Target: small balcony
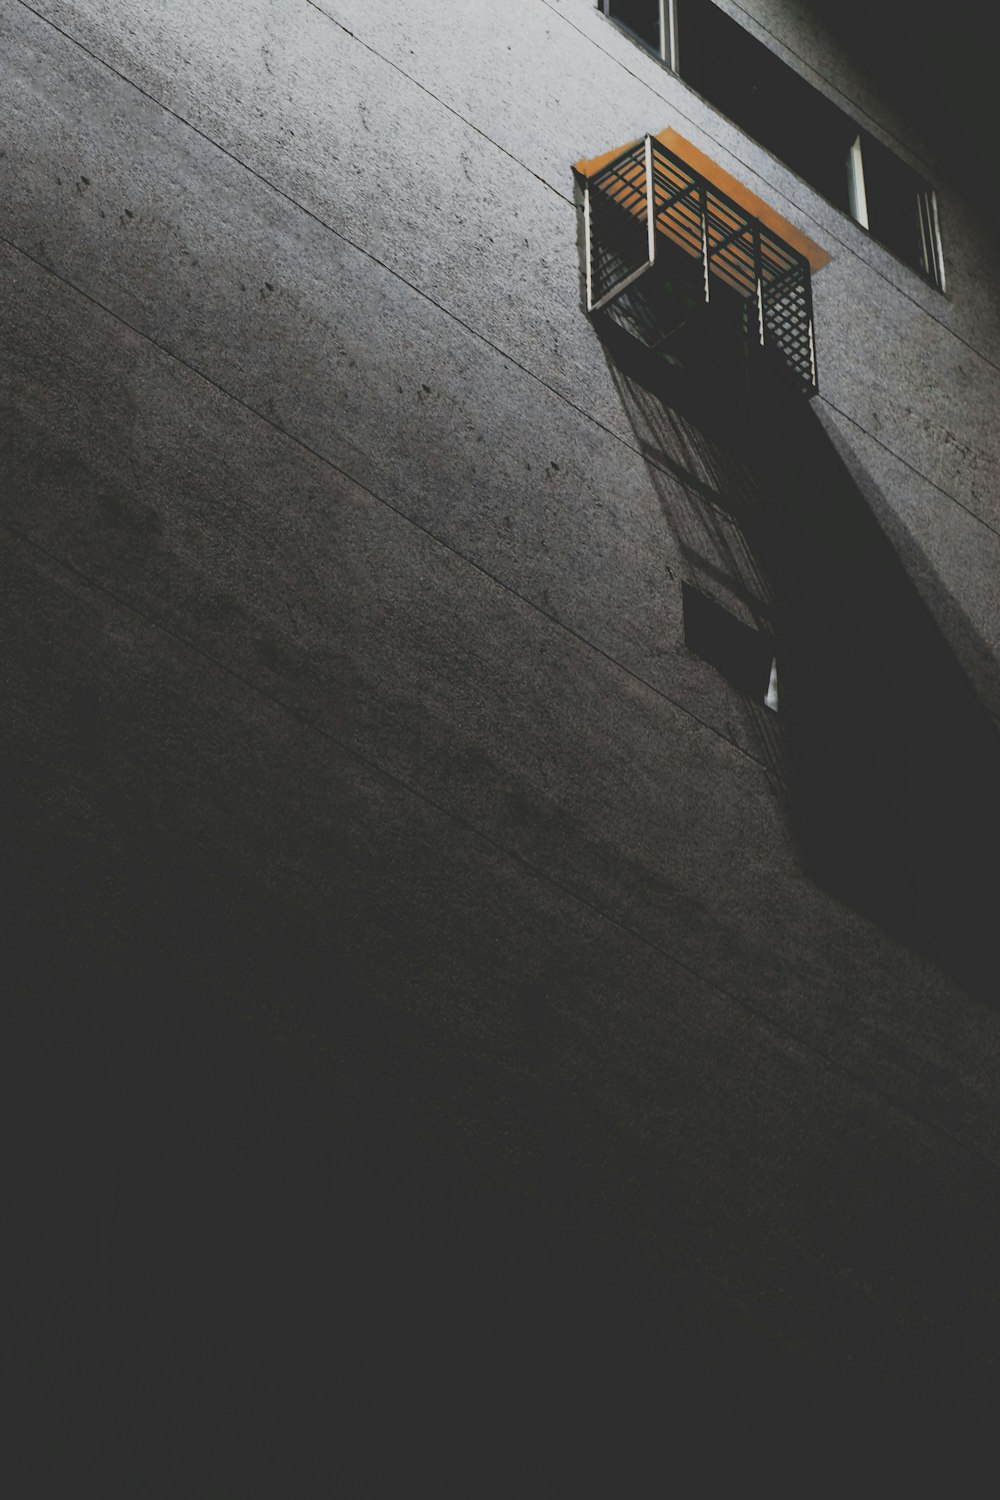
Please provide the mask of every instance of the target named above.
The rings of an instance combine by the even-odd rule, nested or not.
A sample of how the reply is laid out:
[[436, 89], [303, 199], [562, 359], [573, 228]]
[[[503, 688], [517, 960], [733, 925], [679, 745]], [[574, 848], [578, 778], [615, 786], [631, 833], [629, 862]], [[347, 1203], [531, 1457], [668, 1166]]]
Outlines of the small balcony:
[[611, 322], [669, 365], [696, 373], [715, 387], [756, 400], [811, 397], [818, 391], [809, 258], [653, 135], [649, 135], [612, 156], [576, 169], [584, 176], [585, 247], [587, 309], [596, 319]]

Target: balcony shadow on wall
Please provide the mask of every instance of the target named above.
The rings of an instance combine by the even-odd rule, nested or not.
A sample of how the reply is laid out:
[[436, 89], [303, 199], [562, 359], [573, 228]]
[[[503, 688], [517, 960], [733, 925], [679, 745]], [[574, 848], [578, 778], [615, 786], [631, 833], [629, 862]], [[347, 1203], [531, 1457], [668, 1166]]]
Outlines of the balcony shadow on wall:
[[[782, 803], [802, 867], [809, 877], [984, 998], [994, 996], [993, 887], [1000, 836], [1000, 739], [997, 729], [821, 422], [804, 400], [771, 409], [723, 399], [690, 373], [665, 364], [607, 321], [600, 326], [612, 374], [685, 564], [686, 641], [742, 694], [747, 729]], [[762, 706], [771, 657], [777, 662], [778, 712]]]

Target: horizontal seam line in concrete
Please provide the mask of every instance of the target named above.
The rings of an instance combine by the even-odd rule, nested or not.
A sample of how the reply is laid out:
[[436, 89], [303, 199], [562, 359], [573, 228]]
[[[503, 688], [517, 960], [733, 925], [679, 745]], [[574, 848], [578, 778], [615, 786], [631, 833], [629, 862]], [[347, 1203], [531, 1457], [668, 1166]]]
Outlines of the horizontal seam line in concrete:
[[[861, 262], [869, 270], [916, 307], [927, 317], [989, 367], [1000, 372], [1000, 362], [995, 361], [972, 344], [960, 333], [954, 329], [873, 263], [863, 257], [807, 208], [789, 197], [786, 193], [768, 184], [771, 192], [776, 194], [806, 217], [824, 237], [834, 241], [844, 253]], [[680, 117], [697, 129], [747, 171], [760, 180], [766, 181], [759, 170], [736, 155], [735, 151], [712, 135], [709, 130], [679, 109], [675, 102], [669, 101], [646, 79], [636, 73], [547, 0], [539, 0], [544, 5], [613, 63], [646, 88], [662, 103], [673, 109]], [[695, 93], [678, 75], [670, 74], [688, 93]], [[706, 100], [706, 104], [717, 113], [722, 113]]]
[[44, 263], [22, 247], [0, 235], [0, 242], [122, 326], [208, 386], [339, 475], [444, 551], [473, 569], [484, 578], [608, 663], [611, 667], [649, 692], [767, 774], [766, 762], [616, 658], [561, 619], [530, 599], [391, 502], [363, 483], [347, 470], [271, 417], [220, 384], [209, 375], [111, 309], [90, 293]]
[[299, 724], [303, 728], [411, 796], [527, 872], [529, 876], [561, 892], [567, 899], [679, 970], [685, 972], [711, 992], [869, 1096], [877, 1098], [897, 1114], [956, 1148], [959, 1154], [981, 1162], [1000, 1175], [1000, 1164], [966, 1140], [907, 1106], [871, 1080], [830, 1056], [744, 997], [733, 992], [610, 913], [604, 911], [580, 893], [459, 814], [447, 808], [334, 735], [171, 628], [41, 544], [7, 520], [0, 518], [0, 526], [14, 539], [72, 576], [85, 586], [171, 640]]
[[994, 526], [975, 510], [944, 488], [909, 461], [887, 445], [853, 416], [839, 407], [827, 397], [820, 393], [817, 398], [821, 404], [842, 417], [872, 442], [917, 477], [955, 505], [991, 534], [1000, 537], [1000, 529]]
[[573, 205], [573, 199], [557, 187], [477, 126], [467, 117], [435, 93], [423, 83], [351, 30], [314, 0], [304, 0], [307, 4], [384, 64], [398, 73], [442, 108], [459, 120], [469, 129], [523, 170], [527, 172], [547, 189], [568, 204]]
[[[136, 90], [139, 94], [148, 99], [185, 128], [190, 130], [214, 149], [218, 151], [268, 189], [287, 202], [326, 231], [348, 245], [358, 253], [365, 256], [415, 294], [425, 300], [445, 316], [450, 318], [470, 335], [519, 370], [573, 410], [631, 451], [635, 453], [647, 464], [666, 474], [668, 472], [649, 455], [621, 433], [609, 426], [591, 412], [576, 403], [564, 392], [552, 385], [539, 374], [474, 327], [445, 305], [439, 302], [426, 290], [410, 281], [397, 270], [382, 260], [371, 251], [353, 239], [341, 230], [329, 224], [314, 211], [272, 182], [265, 176], [206, 133], [199, 127], [156, 98], [140, 85], [122, 73], [111, 64], [94, 53], [83, 43], [38, 11], [25, 0], [17, 0], [20, 5], [67, 40], [71, 44], [77, 47], [100, 66], [105, 68], [127, 86]], [[936, 489], [945, 497], [964, 510], [988, 530], [999, 536], [1000, 532], [996, 530], [976, 512], [952, 495], [889, 447], [854, 419], [849, 417], [847, 413], [841, 413], [856, 426], [887, 452]], [[1000, 372], [1000, 365], [995, 365], [984, 355], [979, 354], [971, 345], [966, 345], [974, 355], [982, 359], [984, 363]], [[346, 32], [355, 42], [360, 40], [339, 23], [332, 20], [325, 11], [320, 11], [326, 18]], [[946, 333], [952, 333], [960, 342], [965, 343], [960, 337], [938, 320], [934, 319]], [[533, 176], [538, 176], [516, 158], [509, 158]], [[572, 201], [567, 198], [564, 201], [578, 212]], [[368, 49], [381, 59], [381, 55], [369, 47]], [[748, 752], [745, 752], [750, 759], [757, 759]], [[314, 0], [306, 0], [307, 4], [314, 5]], [[388, 66], [397, 67], [383, 58]], [[504, 148], [497, 146], [497, 150], [504, 151]], [[542, 0], [542, 3], [548, 5], [548, 0]], [[7, 244], [12, 244], [10, 240], [5, 240]], [[405, 72], [402, 76], [411, 77]], [[561, 198], [556, 189], [552, 189]], [[641, 682], [646, 679], [636, 678]], [[483, 136], [487, 141], [491, 138]], [[368, 47], [366, 43], [359, 44]], [[400, 68], [396, 71], [404, 72]], [[590, 37], [585, 39], [593, 41]], [[933, 317], [932, 313], [926, 315]], [[313, 6], [318, 10], [319, 6]], [[580, 30], [574, 26], [574, 30]], [[491, 141], [494, 146], [497, 144]]]

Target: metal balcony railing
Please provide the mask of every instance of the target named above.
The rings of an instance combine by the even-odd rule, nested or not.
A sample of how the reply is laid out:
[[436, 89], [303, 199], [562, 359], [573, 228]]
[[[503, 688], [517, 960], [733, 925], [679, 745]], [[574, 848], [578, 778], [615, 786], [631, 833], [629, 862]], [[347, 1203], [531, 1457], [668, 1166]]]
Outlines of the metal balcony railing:
[[647, 136], [598, 170], [585, 184], [585, 218], [587, 307], [592, 314], [603, 313], [673, 364], [696, 364], [725, 379], [737, 377], [753, 390], [778, 388], [811, 396], [818, 391], [809, 261], [654, 137]]

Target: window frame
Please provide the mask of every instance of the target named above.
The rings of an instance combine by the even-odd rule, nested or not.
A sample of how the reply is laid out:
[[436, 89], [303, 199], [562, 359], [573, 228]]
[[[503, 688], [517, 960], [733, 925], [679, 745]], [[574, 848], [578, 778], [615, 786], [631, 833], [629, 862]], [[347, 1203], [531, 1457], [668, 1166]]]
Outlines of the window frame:
[[[847, 115], [856, 132], [844, 163], [849, 206], [846, 210], [763, 142], [757, 142], [837, 210], [853, 220], [871, 239], [937, 291], [946, 294], [946, 275], [936, 191], [932, 185], [887, 146], [882, 148], [923, 184], [914, 193], [915, 242], [913, 258], [901, 254], [871, 229], [865, 166], [864, 142], [871, 134]], [[649, 0], [650, 5], [658, 6], [660, 46], [655, 49], [624, 20], [613, 14], [614, 0], [597, 0], [597, 7], [606, 18], [689, 87], [693, 87], [684, 76], [680, 63], [678, 9], [685, 0]], [[725, 17], [761, 47], [765, 45], [727, 12], [716, 6]], [[775, 60], [813, 90], [813, 85], [774, 52]], [[751, 133], [735, 118], [732, 122], [747, 135]], [[706, 97], [706, 102], [723, 113], [722, 108]], [[815, 90], [821, 99], [825, 97], [820, 90]]]

